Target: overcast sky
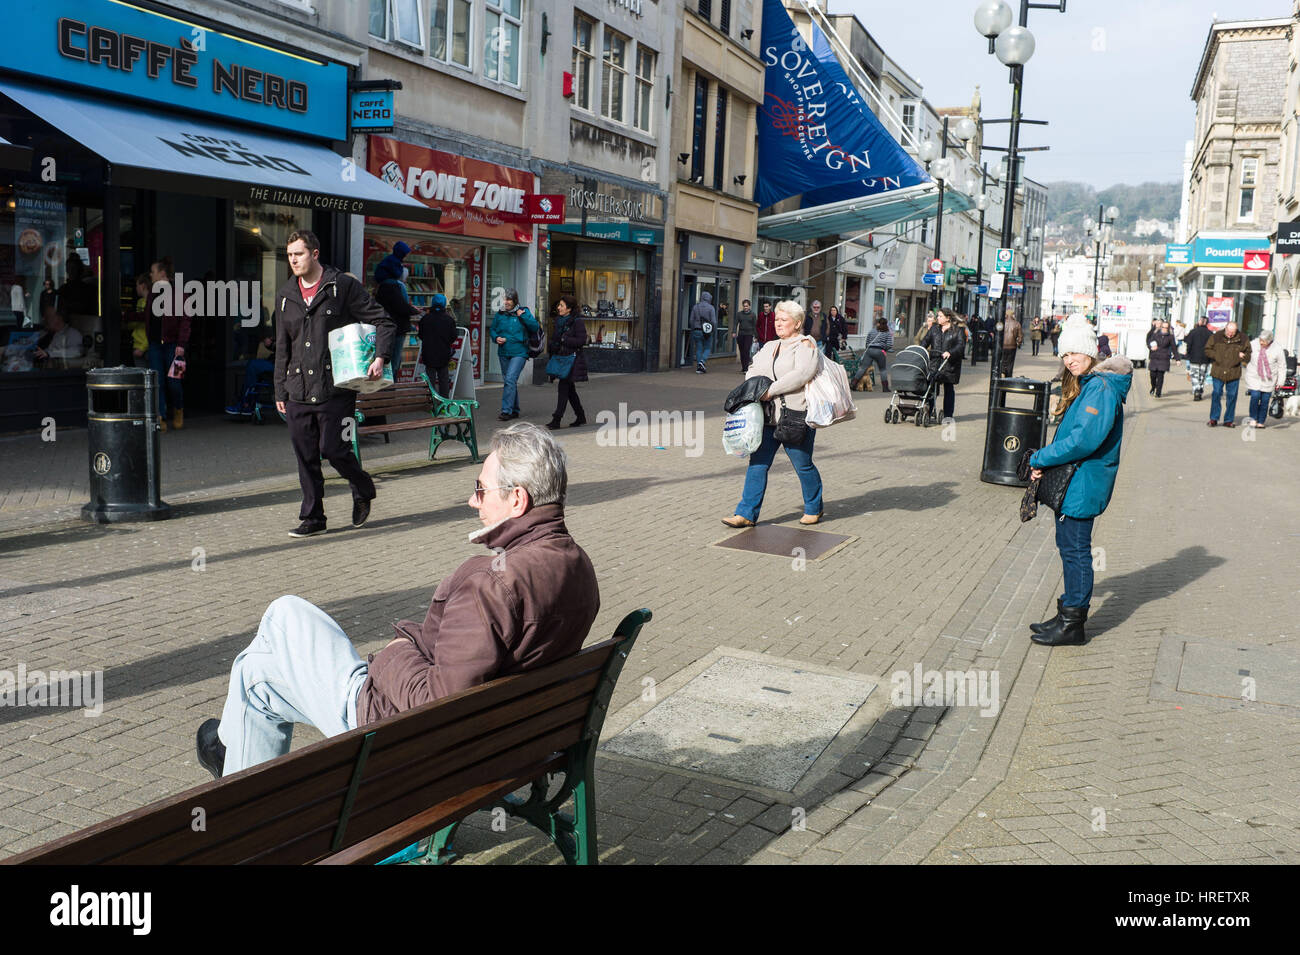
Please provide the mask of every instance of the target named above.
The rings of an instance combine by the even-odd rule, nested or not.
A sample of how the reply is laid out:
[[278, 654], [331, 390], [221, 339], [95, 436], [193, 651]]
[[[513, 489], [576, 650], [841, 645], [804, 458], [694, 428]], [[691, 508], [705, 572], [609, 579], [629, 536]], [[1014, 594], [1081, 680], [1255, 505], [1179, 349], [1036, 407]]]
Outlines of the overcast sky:
[[[1050, 120], [1050, 127], [1022, 126], [1021, 145], [1051, 145], [1051, 151], [1027, 154], [1026, 175], [1038, 181], [1078, 180], [1102, 188], [1119, 183], [1181, 181], [1184, 143], [1192, 136], [1195, 111], [1189, 94], [1214, 14], [1222, 20], [1290, 16], [1292, 0], [1069, 0], [1065, 15], [1055, 10], [1030, 9], [1028, 22], [1037, 50], [1025, 69], [1022, 117]], [[987, 53], [987, 43], [973, 28], [974, 0], [829, 0], [831, 14], [854, 14], [890, 57], [923, 86], [926, 99], [935, 107], [969, 104], [975, 84], [980, 84], [984, 118], [1006, 118], [1010, 111], [1011, 89], [1007, 69]], [[987, 143], [1006, 146], [1006, 125], [988, 127]], [[1017, 14], [1020, 0], [1010, 0]]]

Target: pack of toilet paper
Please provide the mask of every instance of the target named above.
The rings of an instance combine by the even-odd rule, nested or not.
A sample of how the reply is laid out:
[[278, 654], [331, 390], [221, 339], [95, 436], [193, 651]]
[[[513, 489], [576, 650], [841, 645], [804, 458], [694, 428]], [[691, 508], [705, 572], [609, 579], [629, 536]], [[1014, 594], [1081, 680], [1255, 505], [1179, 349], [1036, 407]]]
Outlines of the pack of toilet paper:
[[376, 328], [370, 324], [355, 323], [329, 331], [328, 341], [331, 355], [332, 373], [335, 386], [363, 393], [370, 393], [392, 386], [394, 381], [391, 363], [386, 363], [382, 377], [378, 379], [367, 379], [367, 371], [376, 356]]

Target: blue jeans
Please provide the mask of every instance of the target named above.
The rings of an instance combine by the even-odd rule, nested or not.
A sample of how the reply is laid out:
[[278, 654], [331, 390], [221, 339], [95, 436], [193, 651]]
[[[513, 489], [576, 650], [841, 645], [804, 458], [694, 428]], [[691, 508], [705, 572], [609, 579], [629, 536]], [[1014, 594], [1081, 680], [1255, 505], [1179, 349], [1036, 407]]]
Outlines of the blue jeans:
[[699, 330], [692, 330], [691, 335], [694, 354], [697, 365], [703, 366], [706, 365], [711, 352], [712, 340], [712, 335], [706, 336]]
[[1063, 607], [1087, 607], [1091, 600], [1093, 585], [1091, 538], [1095, 518], [1077, 519], [1062, 515], [1057, 517], [1056, 528], [1056, 543], [1062, 560], [1064, 581]]
[[1265, 425], [1271, 400], [1272, 392], [1250, 390], [1249, 416], [1258, 424]]
[[[766, 424], [763, 429], [762, 441], [758, 449], [751, 454], [740, 503], [736, 507], [735, 513], [751, 521], [757, 521], [766, 490], [769, 469], [780, 446], [774, 437], [775, 427]], [[814, 515], [821, 514], [823, 507], [823, 489], [821, 477], [812, 460], [816, 430], [808, 427], [805, 441], [799, 446], [785, 446], [785, 450], [799, 478], [802, 490], [805, 514]]]
[[174, 411], [183, 409], [183, 380], [168, 378], [168, 372], [175, 357], [176, 343], [150, 343], [147, 352], [149, 367], [158, 373], [158, 415], [163, 418], [168, 417], [168, 405]]
[[218, 734], [226, 749], [224, 776], [289, 753], [294, 723], [309, 723], [329, 737], [357, 727], [357, 696], [368, 674], [368, 664], [360, 658], [346, 634], [328, 614], [298, 596], [282, 596], [269, 605], [251, 644], [235, 658]]
[[1236, 380], [1225, 382], [1212, 377], [1212, 393], [1210, 415], [1210, 420], [1217, 421], [1220, 416], [1220, 403], [1226, 389], [1226, 398], [1223, 421], [1230, 424], [1235, 418], [1235, 409], [1240, 381]]
[[518, 379], [527, 361], [527, 356], [518, 356], [512, 357], [500, 356], [503, 377], [502, 414], [513, 414], [521, 411], [518, 401]]

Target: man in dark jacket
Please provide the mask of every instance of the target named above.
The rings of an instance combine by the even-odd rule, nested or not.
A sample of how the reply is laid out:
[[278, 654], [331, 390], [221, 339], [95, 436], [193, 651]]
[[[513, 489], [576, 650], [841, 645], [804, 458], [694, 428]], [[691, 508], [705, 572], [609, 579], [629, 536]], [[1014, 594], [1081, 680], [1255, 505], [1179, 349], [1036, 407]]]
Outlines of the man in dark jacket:
[[567, 477], [564, 451], [547, 432], [523, 421], [496, 433], [468, 504], [477, 511], [483, 528], [469, 538], [492, 552], [468, 559], [436, 588], [423, 622], [401, 621], [394, 625], [399, 635], [382, 650], [363, 661], [342, 629], [325, 612], [297, 596], [280, 597], [268, 607], [253, 643], [235, 659], [222, 718], [204, 721], [197, 733], [198, 762], [218, 778], [284, 755], [289, 751], [294, 723], [308, 722], [330, 737], [504, 676], [540, 667], [570, 656], [580, 649], [599, 610], [598, 583], [589, 557], [570, 535], [563, 520]]
[[410, 251], [408, 243], [398, 241], [394, 246], [392, 253], [382, 259], [375, 269], [375, 299], [396, 323], [396, 331], [391, 352], [386, 352], [390, 364], [396, 366], [400, 360], [400, 353], [413, 322], [419, 318], [420, 311], [411, 304], [403, 278], [405, 271], [403, 260]]
[[1023, 341], [1023, 332], [1021, 324], [1015, 316], [1015, 310], [1008, 308], [1005, 314], [1001, 346], [1001, 376], [1006, 377], [1013, 377], [1015, 360], [1019, 349]]
[[1223, 425], [1228, 428], [1235, 427], [1235, 406], [1243, 367], [1249, 363], [1252, 349], [1250, 340], [1240, 332], [1235, 322], [1229, 322], [1223, 330], [1213, 334], [1205, 348], [1205, 354], [1211, 363], [1212, 391], [1209, 427], [1218, 426], [1221, 399], [1225, 399]]
[[739, 352], [741, 364], [741, 374], [747, 373], [751, 358], [750, 352], [755, 332], [756, 319], [749, 300], [743, 300], [741, 309], [736, 316], [736, 326], [735, 339]]
[[447, 398], [451, 397], [451, 384], [449, 370], [449, 363], [452, 357], [452, 350], [457, 334], [454, 316], [448, 311], [446, 296], [437, 292], [432, 298], [431, 306], [420, 321], [419, 329], [422, 361], [426, 368], [426, 373], [434, 376], [438, 394]]
[[761, 310], [756, 323], [756, 333], [758, 342], [761, 346], [776, 338], [775, 325], [775, 315], [770, 301], [764, 301], [761, 305]]
[[276, 336], [274, 385], [277, 409], [286, 415], [303, 493], [299, 525], [289, 536], [306, 537], [326, 532], [326, 521], [323, 506], [323, 476], [320, 460], [323, 456], [350, 483], [353, 499], [352, 525], [359, 528], [367, 519], [376, 492], [372, 478], [362, 468], [343, 433], [343, 419], [353, 417], [357, 392], [334, 387], [328, 335], [332, 330], [358, 322], [376, 326], [376, 356], [366, 372], [369, 379], [380, 379], [393, 345], [394, 322], [354, 276], [319, 263], [319, 239], [308, 230], [291, 232], [286, 248], [292, 277], [277, 293], [274, 321]]
[[712, 303], [712, 293], [702, 292], [699, 300], [693, 307], [689, 316], [689, 325], [694, 353], [697, 366], [696, 370], [697, 374], [707, 373], [707, 363], [711, 350], [714, 331], [717, 325], [716, 312]]
[[1213, 334], [1209, 329], [1207, 316], [1201, 316], [1196, 327], [1184, 338], [1189, 377], [1192, 388], [1194, 401], [1202, 400], [1205, 381], [1209, 371], [1209, 362], [1205, 349]]

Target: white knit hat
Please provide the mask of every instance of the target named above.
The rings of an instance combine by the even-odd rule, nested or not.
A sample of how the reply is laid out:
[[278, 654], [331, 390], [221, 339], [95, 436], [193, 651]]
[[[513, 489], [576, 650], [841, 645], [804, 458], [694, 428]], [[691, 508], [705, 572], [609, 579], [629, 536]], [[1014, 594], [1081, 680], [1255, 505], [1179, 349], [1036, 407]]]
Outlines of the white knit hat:
[[1077, 353], [1094, 358], [1098, 357], [1097, 333], [1084, 315], [1076, 314], [1069, 317], [1064, 324], [1058, 343], [1059, 354]]

